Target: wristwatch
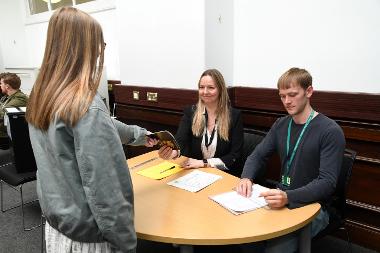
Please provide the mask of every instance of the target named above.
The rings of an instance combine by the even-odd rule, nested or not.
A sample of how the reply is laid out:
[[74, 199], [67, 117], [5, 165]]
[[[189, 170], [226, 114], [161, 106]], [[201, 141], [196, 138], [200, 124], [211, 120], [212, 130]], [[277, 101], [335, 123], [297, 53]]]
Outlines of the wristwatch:
[[203, 159], [203, 165], [204, 163], [203, 167], [208, 167], [208, 163], [207, 159]]

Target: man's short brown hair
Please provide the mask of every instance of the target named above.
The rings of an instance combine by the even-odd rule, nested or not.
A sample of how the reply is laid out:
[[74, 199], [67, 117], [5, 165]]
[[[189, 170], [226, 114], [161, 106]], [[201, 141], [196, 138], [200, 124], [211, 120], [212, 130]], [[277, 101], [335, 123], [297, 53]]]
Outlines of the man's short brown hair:
[[282, 75], [279, 79], [277, 85], [278, 89], [287, 89], [291, 87], [296, 84], [303, 88], [305, 90], [310, 86], [312, 86], [312, 77], [308, 71], [304, 69], [296, 68], [291, 68]]
[[7, 84], [12, 88], [16, 90], [20, 88], [21, 84], [21, 80], [18, 75], [17, 75], [13, 73], [5, 73], [3, 77], [1, 78], [5, 84]]
[[3, 79], [4, 76], [10, 73], [8, 72], [2, 72], [4, 73], [0, 73], [0, 80]]

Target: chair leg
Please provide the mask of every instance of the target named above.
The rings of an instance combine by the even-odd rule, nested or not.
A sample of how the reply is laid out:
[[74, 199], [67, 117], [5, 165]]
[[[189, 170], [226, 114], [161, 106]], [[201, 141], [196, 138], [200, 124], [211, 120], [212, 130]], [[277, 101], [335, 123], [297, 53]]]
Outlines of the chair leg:
[[340, 230], [344, 230], [346, 234], [347, 240], [347, 248], [348, 246], [347, 252], [352, 253], [352, 245], [350, 239], [348, 230], [343, 226], [344, 227], [340, 227]]
[[1, 211], [4, 212], [11, 210], [15, 208], [20, 207], [20, 205], [11, 206], [11, 207], [5, 209], [4, 206], [4, 202], [3, 198], [4, 200], [3, 193], [3, 185], [4, 183], [8, 185], [11, 188], [17, 191], [18, 191], [18, 189], [8, 184], [2, 180], [0, 180], [1, 197]]
[[3, 185], [4, 181], [2, 180], [0, 180], [0, 186], [1, 204], [1, 211], [4, 212], [19, 207], [21, 207], [22, 215], [22, 223], [24, 231], [30, 231], [36, 228], [41, 226], [41, 224], [27, 228], [26, 229], [25, 224], [24, 205], [25, 205], [38, 201], [38, 199], [29, 201], [25, 203], [24, 204], [23, 193], [23, 189], [22, 191], [23, 184], [20, 185], [20, 189], [18, 189], [10, 185], [9, 186], [13, 189], [20, 192], [21, 204], [10, 207], [6, 209], [4, 209], [4, 204], [3, 189]]
[[1, 201], [1, 211], [4, 212], [3, 205], [3, 182], [4, 181], [0, 180], [0, 187]]
[[[39, 224], [28, 228], [25, 227], [25, 221], [24, 208], [23, 191], [22, 189], [23, 183], [20, 187], [21, 206], [22, 212], [22, 222], [24, 231], [30, 231], [41, 226], [42, 223]], [[24, 204], [28, 204], [34, 202], [36, 202], [34, 201], [36, 200], [32, 201], [26, 203]]]
[[[1, 203], [1, 211], [4, 212], [5, 212], [9, 210], [13, 209], [17, 207], [19, 207], [19, 205], [15, 206], [5, 209], [4, 208], [4, 203], [3, 188], [3, 184], [6, 183], [2, 180], [0, 180], [0, 187]], [[18, 189], [13, 188], [15, 187], [9, 185], [11, 188], [16, 190]]]
[[[4, 209], [3, 196], [3, 186], [4, 182], [6, 184], [12, 189], [16, 191], [20, 191], [19, 189], [13, 186], [8, 184], [4, 181], [0, 180], [1, 197], [1, 211], [4, 212], [14, 209], [21, 206], [21, 204], [20, 204], [6, 208], [7, 209]], [[36, 200], [32, 200], [25, 203], [23, 204], [25, 205], [38, 201], [38, 199], [34, 199]]]
[[44, 236], [45, 232], [44, 234], [45, 230], [44, 232], [45, 224], [45, 218], [43, 214], [41, 214], [41, 253], [42, 253], [46, 252], [44, 250], [44, 243], [45, 245], [44, 238], [45, 238]]

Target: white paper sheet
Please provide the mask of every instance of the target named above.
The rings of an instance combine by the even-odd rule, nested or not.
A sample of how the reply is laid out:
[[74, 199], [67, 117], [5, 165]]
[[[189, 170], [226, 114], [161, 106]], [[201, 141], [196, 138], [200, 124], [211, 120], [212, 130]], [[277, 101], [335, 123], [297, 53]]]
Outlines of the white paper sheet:
[[235, 191], [231, 191], [216, 195], [210, 197], [210, 198], [224, 207], [233, 213], [238, 214], [246, 212], [260, 208], [266, 206], [267, 204], [264, 197], [259, 197], [260, 193], [268, 190], [269, 189], [258, 184], [254, 184], [252, 188], [252, 195], [248, 198], [244, 197], [240, 195]]
[[20, 112], [17, 108], [13, 107], [7, 107], [6, 110], [7, 113], [19, 113]]
[[216, 181], [222, 178], [220, 175], [216, 175], [211, 173], [204, 172], [199, 170], [195, 170], [186, 175], [169, 182], [166, 184], [173, 186], [192, 192], [196, 192], [210, 185]]

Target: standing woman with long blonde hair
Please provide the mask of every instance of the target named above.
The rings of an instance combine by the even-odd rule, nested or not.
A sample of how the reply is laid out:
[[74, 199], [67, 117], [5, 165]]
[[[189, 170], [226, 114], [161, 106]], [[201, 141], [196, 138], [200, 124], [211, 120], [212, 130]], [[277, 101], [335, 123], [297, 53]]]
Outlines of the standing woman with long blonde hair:
[[198, 83], [198, 92], [199, 96], [198, 103], [184, 109], [184, 113], [176, 134], [176, 138], [180, 146], [180, 151], [174, 150], [166, 146], [162, 147], [159, 151], [160, 157], [164, 159], [173, 159], [181, 154], [190, 158], [182, 163], [183, 168], [215, 167], [224, 170], [236, 176], [240, 176], [239, 164], [240, 160], [240, 155], [243, 145], [243, 126], [240, 111], [231, 107], [230, 101], [224, 79], [221, 73], [215, 69], [210, 69], [203, 72]]
[[97, 91], [102, 71], [104, 55], [104, 41], [101, 27], [98, 22], [87, 14], [72, 7], [66, 7], [56, 10], [49, 22], [44, 59], [38, 76], [30, 96], [26, 116], [29, 123], [30, 137], [38, 168], [37, 175], [37, 191], [42, 211], [47, 221], [45, 231], [47, 252], [57, 253], [70, 252], [135, 252], [136, 238], [134, 223], [133, 188], [122, 144], [142, 145], [151, 146], [155, 144], [154, 140], [146, 138], [146, 130], [136, 126], [129, 126], [111, 118], [108, 110]]

